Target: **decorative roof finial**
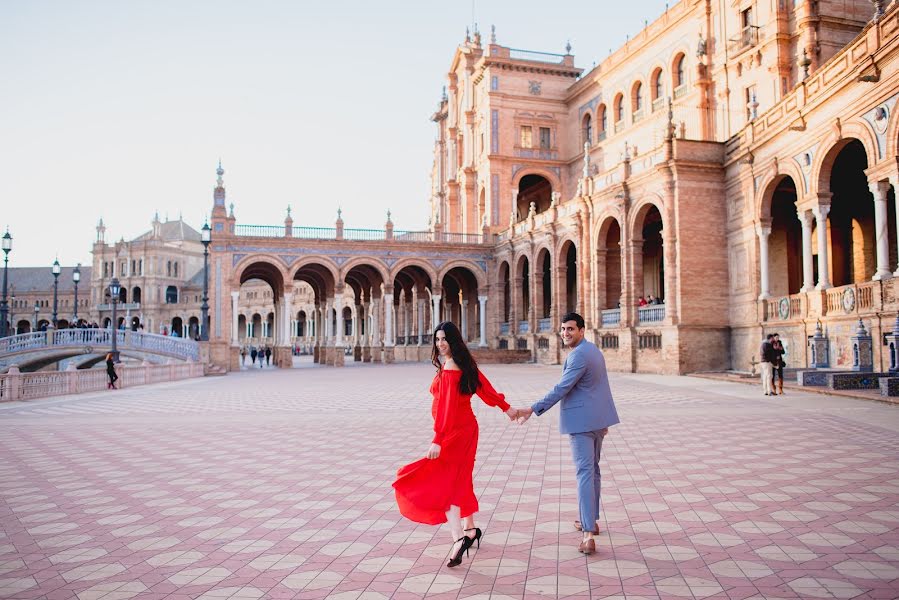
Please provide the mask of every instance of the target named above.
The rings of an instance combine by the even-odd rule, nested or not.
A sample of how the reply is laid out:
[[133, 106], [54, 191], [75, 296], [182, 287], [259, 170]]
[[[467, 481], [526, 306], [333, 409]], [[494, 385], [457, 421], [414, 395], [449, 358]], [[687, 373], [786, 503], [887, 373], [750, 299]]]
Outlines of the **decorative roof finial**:
[[291, 217], [291, 205], [288, 204], [287, 207], [287, 217]]
[[391, 212], [388, 208], [387, 213], [387, 219], [389, 223], [391, 220]]
[[342, 208], [338, 207], [337, 212], [337, 216], [338, 220], [342, 220]]
[[491, 44], [495, 44], [497, 43], [496, 38], [496, 30], [495, 25], [491, 25], [491, 31], [490, 42]]
[[808, 56], [807, 50], [803, 47], [802, 56], [797, 62], [798, 66], [802, 69], [803, 74], [802, 79], [803, 81], [808, 78], [809, 74], [809, 68], [811, 64], [811, 60]]
[[218, 166], [216, 170], [217, 178], [216, 182], [218, 187], [223, 187], [223, 178], [224, 170], [221, 165], [221, 160], [219, 159]]
[[448, 100], [447, 92], [446, 90], [446, 86], [443, 86], [442, 89], [442, 101], [445, 102]]
[[570, 55], [571, 53], [572, 47], [570, 43], [570, 41], [569, 39], [566, 43], [565, 49], [566, 51], [566, 55]]
[[465, 43], [470, 43], [471, 39], [470, 38], [470, 32], [468, 27], [466, 27], [465, 32]]
[[233, 202], [229, 204], [230, 212], [229, 217], [233, 218], [234, 216], [234, 204]]

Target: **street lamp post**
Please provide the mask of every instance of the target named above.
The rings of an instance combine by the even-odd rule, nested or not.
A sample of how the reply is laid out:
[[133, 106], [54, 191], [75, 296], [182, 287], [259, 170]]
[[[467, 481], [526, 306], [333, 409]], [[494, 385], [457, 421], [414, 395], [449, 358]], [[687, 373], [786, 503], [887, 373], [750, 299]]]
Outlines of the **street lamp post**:
[[110, 293], [112, 304], [112, 320], [111, 324], [112, 334], [112, 339], [111, 350], [113, 361], [118, 364], [119, 361], [119, 354], [117, 348], [117, 333], [118, 329], [117, 318], [117, 304], [121, 287], [119, 280], [115, 277], [113, 277], [108, 288]]
[[74, 294], [74, 301], [73, 322], [74, 326], [78, 327], [78, 285], [80, 281], [81, 276], [80, 269], [81, 263], [78, 263], [75, 268], [73, 272]]
[[34, 325], [33, 332], [38, 332], [38, 320], [40, 309], [39, 301], [35, 301], [34, 309]]
[[57, 327], [58, 295], [58, 280], [61, 270], [61, 268], [58, 259], [54, 261], [52, 268], [52, 273], [54, 278], [53, 297], [52, 325], [55, 330]]
[[4, 263], [2, 287], [2, 298], [0, 298], [0, 338], [5, 337], [9, 334], [8, 323], [8, 302], [7, 298], [8, 282], [8, 256], [12, 246], [12, 238], [8, 230], [2, 238], [2, 249], [4, 253]]
[[204, 265], [203, 292], [201, 309], [200, 341], [209, 341], [208, 320], [208, 249], [211, 240], [211, 230], [208, 223], [204, 223], [201, 233], [201, 238], [204, 248]]

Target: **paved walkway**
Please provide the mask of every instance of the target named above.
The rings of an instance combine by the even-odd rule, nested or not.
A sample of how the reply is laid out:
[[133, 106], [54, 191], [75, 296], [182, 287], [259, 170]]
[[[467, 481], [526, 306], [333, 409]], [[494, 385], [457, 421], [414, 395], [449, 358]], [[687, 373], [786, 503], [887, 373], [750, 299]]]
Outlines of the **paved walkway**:
[[[554, 412], [517, 427], [496, 409], [476, 407], [482, 430], [475, 480], [481, 503], [482, 546], [456, 570], [444, 566], [451, 539], [446, 528], [419, 526], [398, 517], [389, 484], [397, 467], [424, 454], [430, 440], [429, 365], [366, 366], [350, 369], [265, 370], [110, 392], [0, 406], [0, 597], [61, 599], [188, 598], [566, 598], [896, 598], [899, 594], [899, 408], [874, 402], [800, 394], [768, 399], [749, 386], [690, 378], [614, 375], [613, 384], [623, 422], [607, 439], [604, 458], [604, 508], [598, 554], [587, 558], [576, 551], [576, 501], [567, 440], [558, 434]], [[558, 367], [486, 366], [485, 371], [515, 405], [532, 400], [556, 381]]]

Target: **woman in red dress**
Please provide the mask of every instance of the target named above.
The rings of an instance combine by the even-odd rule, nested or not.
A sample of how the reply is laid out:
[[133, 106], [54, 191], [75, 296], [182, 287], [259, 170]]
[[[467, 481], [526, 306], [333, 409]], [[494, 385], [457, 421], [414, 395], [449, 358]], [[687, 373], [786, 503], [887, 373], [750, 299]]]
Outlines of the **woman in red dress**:
[[399, 469], [397, 479], [393, 484], [399, 509], [402, 515], [415, 522], [436, 525], [448, 522], [453, 539], [452, 557], [447, 566], [453, 567], [461, 564], [461, 557], [477, 541], [479, 547], [482, 531], [475, 526], [474, 515], [478, 510], [478, 502], [474, 492], [472, 477], [478, 441], [478, 425], [471, 407], [471, 396], [476, 393], [487, 405], [499, 407], [514, 421], [518, 415], [480, 372], [458, 329], [451, 321], [438, 324], [433, 337], [432, 362], [438, 370], [429, 390], [433, 396], [432, 410], [435, 434], [426, 457]]

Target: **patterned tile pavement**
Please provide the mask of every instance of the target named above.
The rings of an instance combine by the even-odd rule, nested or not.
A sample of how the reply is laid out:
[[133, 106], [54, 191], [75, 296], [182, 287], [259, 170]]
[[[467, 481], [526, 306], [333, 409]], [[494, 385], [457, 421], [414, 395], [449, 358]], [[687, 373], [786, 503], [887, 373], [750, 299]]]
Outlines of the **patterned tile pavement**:
[[[859, 400], [800, 394], [765, 399], [758, 389], [724, 382], [641, 375], [613, 375], [612, 381], [623, 423], [607, 439], [604, 458], [604, 506], [598, 554], [587, 558], [576, 551], [576, 500], [567, 440], [558, 433], [555, 413], [515, 426], [494, 408], [476, 407], [482, 430], [475, 480], [482, 507], [478, 523], [485, 531], [484, 543], [457, 570], [443, 567], [451, 538], [447, 530], [404, 522], [395, 509], [389, 484], [397, 467], [422, 455], [430, 440], [428, 384], [433, 371], [426, 365], [362, 366], [344, 369], [263, 370], [120, 391], [0, 405], [0, 597], [94, 600], [137, 598], [206, 599], [307, 598], [366, 599], [727, 598], [899, 598], [899, 407]], [[557, 379], [558, 367], [487, 366], [484, 371], [515, 405], [534, 399]]]

